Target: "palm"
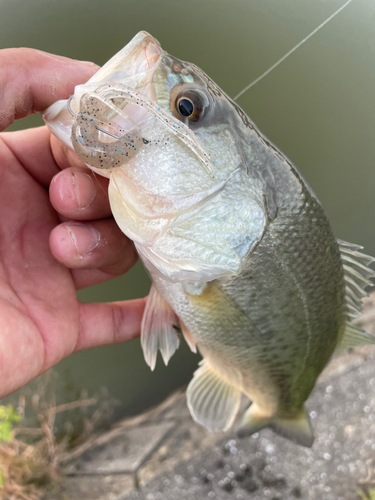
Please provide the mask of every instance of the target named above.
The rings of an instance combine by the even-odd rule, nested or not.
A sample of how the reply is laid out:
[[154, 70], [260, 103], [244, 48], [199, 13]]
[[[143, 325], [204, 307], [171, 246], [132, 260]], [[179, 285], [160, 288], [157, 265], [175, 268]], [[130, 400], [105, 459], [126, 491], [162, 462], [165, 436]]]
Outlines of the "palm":
[[[117, 227], [111, 215], [107, 194], [107, 181], [94, 176], [77, 157], [68, 153], [50, 134], [45, 127], [0, 135], [0, 398], [10, 393], [76, 350], [127, 340], [138, 335], [145, 300], [100, 304], [81, 304], [77, 299], [75, 290], [107, 280], [126, 272], [136, 259], [134, 248]], [[57, 99], [67, 98], [73, 91], [75, 85], [86, 81], [98, 69], [95, 65], [72, 60], [29, 49], [6, 49], [0, 51], [0, 130], [6, 129], [13, 120], [44, 109]]]
[[0, 318], [2, 342], [2, 352], [6, 351], [9, 362], [1, 363], [1, 380], [14, 376], [14, 372], [21, 373], [26, 362], [33, 377], [74, 350], [77, 341], [79, 321], [78, 304], [71, 272], [52, 257], [48, 242], [51, 230], [59, 223], [58, 216], [50, 204], [47, 190], [30, 175], [5, 145], [0, 144], [0, 156], [2, 160], [0, 191], [0, 210], [2, 221], [0, 231], [1, 278]]

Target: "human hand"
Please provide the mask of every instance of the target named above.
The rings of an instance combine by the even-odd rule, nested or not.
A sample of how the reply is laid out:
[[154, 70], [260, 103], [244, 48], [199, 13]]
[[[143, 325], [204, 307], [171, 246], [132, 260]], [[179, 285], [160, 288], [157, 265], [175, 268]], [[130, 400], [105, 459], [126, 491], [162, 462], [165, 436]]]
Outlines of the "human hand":
[[[127, 271], [136, 262], [136, 254], [132, 244], [120, 231], [111, 216], [107, 193], [108, 181], [90, 172], [75, 154], [59, 143], [45, 127], [16, 132], [2, 132], [0, 136], [0, 398], [14, 391], [73, 352], [91, 347], [125, 341], [138, 335], [144, 306], [144, 299], [122, 302], [97, 304], [81, 303], [77, 300], [76, 290], [110, 279]], [[33, 112], [42, 111], [58, 99], [67, 99], [73, 92], [75, 85], [86, 82], [98, 68], [93, 63], [84, 63], [30, 49], [6, 49], [0, 51], [0, 131], [5, 129], [16, 119], [23, 118]]]

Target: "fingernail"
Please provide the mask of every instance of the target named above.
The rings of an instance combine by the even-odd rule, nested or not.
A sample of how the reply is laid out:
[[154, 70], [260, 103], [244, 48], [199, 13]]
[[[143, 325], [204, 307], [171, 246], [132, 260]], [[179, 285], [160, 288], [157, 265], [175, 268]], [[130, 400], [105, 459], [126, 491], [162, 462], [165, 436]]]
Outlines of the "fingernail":
[[63, 171], [54, 178], [54, 182], [58, 181], [58, 193], [60, 198], [64, 203], [64, 207], [67, 211], [71, 212], [75, 210], [80, 211], [90, 206], [96, 195], [96, 189], [92, 177], [88, 174], [84, 172], [74, 171]]
[[72, 171], [72, 182], [76, 193], [77, 205], [80, 210], [87, 208], [93, 201], [96, 194], [96, 190], [92, 179], [90, 175], [84, 172], [76, 172]]
[[100, 234], [93, 226], [77, 223], [69, 223], [65, 225], [65, 226], [79, 258], [83, 257], [94, 250], [98, 245], [100, 241]]
[[96, 64], [90, 61], [85, 61], [75, 60], [80, 63], [94, 68], [95, 67], [99, 67]]

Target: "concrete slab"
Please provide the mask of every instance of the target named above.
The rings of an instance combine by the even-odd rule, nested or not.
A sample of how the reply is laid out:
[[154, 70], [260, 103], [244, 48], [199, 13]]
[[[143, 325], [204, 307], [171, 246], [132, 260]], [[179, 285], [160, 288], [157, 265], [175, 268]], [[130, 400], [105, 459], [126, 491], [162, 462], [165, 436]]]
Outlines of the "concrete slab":
[[80, 458], [68, 467], [68, 474], [114, 474], [135, 472], [140, 466], [158, 446], [159, 444], [173, 428], [176, 424], [172, 421], [124, 429], [118, 431], [107, 440], [93, 447], [82, 454]]
[[[309, 401], [308, 406], [315, 430], [316, 439], [312, 449], [301, 448], [266, 429], [250, 438], [238, 439], [234, 433], [218, 438], [188, 460], [182, 460], [173, 467], [142, 486], [142, 491], [134, 491], [124, 496], [122, 500], [173, 500], [180, 499], [255, 500], [291, 500], [298, 498], [313, 500], [356, 500], [358, 485], [369, 483], [375, 479], [375, 359], [371, 357], [359, 366], [352, 366], [346, 371], [339, 370], [319, 383]], [[164, 469], [161, 462], [159, 470]]]
[[[67, 477], [64, 482], [63, 491], [60, 493], [59, 498], [73, 500], [81, 500], [85, 499], [96, 500], [116, 500], [123, 496], [124, 492], [134, 489], [134, 480], [132, 475], [104, 475], [94, 476], [77, 476]], [[52, 500], [57, 500], [54, 495], [49, 498]]]

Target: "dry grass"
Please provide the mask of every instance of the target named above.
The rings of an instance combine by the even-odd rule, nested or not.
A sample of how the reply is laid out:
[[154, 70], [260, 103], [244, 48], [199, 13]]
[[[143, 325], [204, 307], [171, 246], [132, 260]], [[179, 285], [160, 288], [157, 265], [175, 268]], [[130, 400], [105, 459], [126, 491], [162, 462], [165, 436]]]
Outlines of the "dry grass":
[[[100, 398], [88, 398], [84, 393], [78, 400], [56, 406], [54, 376], [49, 374], [40, 379], [36, 390], [30, 395], [20, 394], [16, 414], [11, 407], [0, 407], [3, 411], [3, 416], [7, 414], [15, 416], [2, 419], [0, 410], [0, 458], [0, 500], [40, 500], [47, 491], [58, 492], [64, 475], [64, 471], [60, 464], [62, 459], [66, 459], [67, 451], [82, 443], [91, 436], [95, 428], [108, 410], [108, 400], [101, 404]], [[64, 433], [57, 432], [56, 419], [59, 414], [72, 411], [76, 413], [81, 412], [80, 419], [75, 414], [75, 419], [81, 429], [77, 433], [77, 426], [72, 425], [67, 418]], [[92, 409], [88, 416], [88, 408]]]

